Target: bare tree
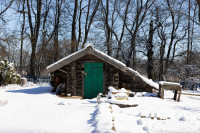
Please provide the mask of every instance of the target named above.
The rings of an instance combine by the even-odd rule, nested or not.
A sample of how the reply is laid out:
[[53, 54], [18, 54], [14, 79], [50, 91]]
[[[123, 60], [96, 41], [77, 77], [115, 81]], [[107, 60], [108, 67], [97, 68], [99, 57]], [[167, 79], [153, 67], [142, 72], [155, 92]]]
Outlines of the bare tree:
[[188, 11], [188, 38], [187, 51], [187, 58], [186, 63], [189, 64], [190, 58], [189, 60], [190, 52], [190, 11], [191, 9], [190, 2], [191, 4], [190, 0], [187, 2], [189, 3], [188, 6], [189, 6]]
[[[177, 16], [176, 21], [175, 18], [175, 12], [174, 12], [172, 7], [171, 6], [173, 3], [174, 5], [176, 1], [175, 0], [171, 1], [167, 0], [167, 3], [171, 18], [172, 24], [172, 28], [170, 38], [170, 42], [168, 47], [167, 56], [166, 54], [165, 68], [164, 72], [166, 75], [167, 70], [172, 62], [173, 62], [175, 55], [176, 50], [176, 46], [178, 43], [179, 42], [186, 36], [186, 30], [185, 33], [181, 36], [177, 35], [178, 29], [179, 31], [181, 14], [179, 11], [176, 16]], [[179, 8], [180, 11], [182, 8], [183, 3], [180, 3]], [[170, 61], [170, 59], [171, 53], [172, 51], [172, 56]]]
[[[150, 0], [145, 1], [145, 4], [143, 0], [139, 0], [141, 1], [136, 1], [136, 3], [134, 3], [135, 1], [132, 3], [136, 8], [135, 15], [133, 19], [129, 18], [127, 19], [131, 20], [131, 23], [126, 22], [126, 28], [128, 31], [131, 37], [131, 45], [129, 50], [127, 59], [126, 64], [128, 66], [130, 66], [131, 60], [131, 56], [132, 58], [133, 68], [137, 67], [136, 66], [136, 37], [139, 29], [147, 13], [147, 12], [153, 4], [156, 1], [154, 0], [150, 1]], [[134, 7], [133, 9], [135, 9]]]
[[[106, 6], [104, 7], [102, 0], [101, 3], [101, 8], [102, 6], [104, 16], [103, 19], [105, 25], [105, 29], [106, 43], [107, 51], [108, 55], [111, 55], [111, 33], [112, 35], [111, 30], [109, 23], [109, 11], [110, 13], [109, 4], [110, 6], [109, 2], [110, 4], [109, 0], [106, 0]], [[116, 0], [115, 1], [116, 3]], [[115, 13], [115, 10], [114, 11]]]
[[22, 7], [22, 17], [23, 17], [21, 29], [21, 41], [20, 56], [20, 68], [19, 69], [21, 75], [22, 73], [22, 65], [23, 61], [22, 63], [23, 57], [23, 52], [24, 38], [25, 23], [25, 0], [23, 0]]
[[200, 0], [196, 0], [199, 8], [199, 15], [198, 13], [199, 19], [199, 23], [200, 21]]
[[149, 36], [148, 38], [146, 47], [147, 51], [148, 64], [147, 69], [148, 77], [149, 79], [153, 79], [154, 81], [153, 66], [153, 53], [154, 55], [153, 46], [154, 48], [153, 39], [154, 33], [157, 28], [161, 26], [161, 23], [157, 24], [157, 26], [155, 27], [153, 26], [153, 22], [151, 19], [149, 27]]
[[[2, 16], [4, 15], [2, 14], [6, 14], [5, 13], [11, 6], [15, 0], [2, 0], [0, 3], [1, 10], [0, 13], [0, 19], [4, 21], [5, 23], [5, 21]], [[8, 3], [8, 1], [9, 1], [9, 2]]]
[[54, 61], [57, 61], [58, 60], [59, 50], [58, 36], [59, 34], [60, 20], [61, 12], [63, 1], [64, 0], [56, 0], [56, 8], [55, 19], [54, 26], [55, 30], [54, 37]]
[[[116, 1], [118, 0], [113, 1], [113, 9], [111, 13], [111, 15], [109, 18], [109, 1], [107, 0], [106, 3], [105, 8], [102, 1], [102, 5], [103, 13], [104, 15], [102, 19], [104, 23], [105, 26], [104, 27], [106, 38], [106, 45], [108, 53], [108, 55], [111, 55], [111, 41], [113, 34], [115, 38], [117, 43], [116, 50], [115, 58], [119, 59], [120, 53], [122, 49], [123, 38], [125, 33], [126, 23], [128, 12], [130, 5], [130, 0], [129, 0], [126, 2], [122, 2]], [[121, 24], [123, 25], [118, 27], [114, 24], [117, 22], [123, 23]], [[124, 12], [123, 10], [120, 10], [124, 8]], [[118, 17], [119, 15], [119, 19]]]
[[85, 31], [84, 40], [82, 45], [82, 49], [84, 47], [87, 40], [90, 29], [92, 23], [96, 13], [100, 4], [100, 1], [102, 0], [97, 0], [97, 1], [91, 15], [90, 14], [90, 10], [92, 3], [91, 5], [91, 0], [88, 0], [88, 5], [86, 17], [85, 24]]
[[78, 35], [78, 39], [76, 45], [76, 51], [78, 51], [79, 44], [81, 40], [81, 30], [82, 32], [81, 27], [81, 20], [82, 12], [84, 8], [84, 6], [82, 9], [82, 0], [80, 0], [79, 5], [79, 16], [78, 21], [79, 25], [78, 30], [79, 34]]
[[[76, 43], [76, 19], [78, 7], [78, 0], [75, 0], [74, 4], [74, 8], [73, 19], [72, 26], [71, 41], [71, 53], [72, 53], [76, 50], [74, 49], [79, 49], [74, 47], [77, 46]], [[81, 15], [80, 13], [79, 15]], [[80, 26], [80, 23], [79, 24]]]
[[[29, 75], [34, 76], [35, 76], [35, 65], [36, 51], [36, 47], [39, 35], [40, 24], [41, 16], [42, 1], [41, 0], [37, 0], [36, 3], [36, 9], [31, 8], [34, 6], [31, 0], [31, 4], [29, 0], [26, 0], [28, 12], [28, 19], [30, 31], [30, 38], [32, 50], [31, 54], [30, 65]], [[34, 21], [33, 19], [34, 17]], [[33, 15], [35, 16], [32, 16]]]

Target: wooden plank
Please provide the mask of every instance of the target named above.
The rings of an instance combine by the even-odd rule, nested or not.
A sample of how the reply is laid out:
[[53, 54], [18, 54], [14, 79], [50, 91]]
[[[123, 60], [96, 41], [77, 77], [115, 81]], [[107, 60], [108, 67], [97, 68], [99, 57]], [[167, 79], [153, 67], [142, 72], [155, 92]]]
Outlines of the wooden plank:
[[63, 96], [65, 97], [61, 96], [58, 95], [58, 97], [66, 99], [84, 99], [80, 96], [72, 96], [71, 97]]
[[187, 95], [196, 96], [200, 96], [200, 94], [196, 94], [186, 93], [182, 93], [180, 94]]

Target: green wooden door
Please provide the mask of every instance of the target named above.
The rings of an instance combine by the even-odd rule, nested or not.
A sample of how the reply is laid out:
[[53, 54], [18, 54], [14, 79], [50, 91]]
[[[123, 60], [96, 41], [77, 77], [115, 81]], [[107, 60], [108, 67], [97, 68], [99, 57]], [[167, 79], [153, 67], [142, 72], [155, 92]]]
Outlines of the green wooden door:
[[97, 96], [99, 92], [103, 93], [103, 63], [85, 63], [84, 66], [84, 71], [86, 74], [84, 78], [84, 98], [93, 98]]

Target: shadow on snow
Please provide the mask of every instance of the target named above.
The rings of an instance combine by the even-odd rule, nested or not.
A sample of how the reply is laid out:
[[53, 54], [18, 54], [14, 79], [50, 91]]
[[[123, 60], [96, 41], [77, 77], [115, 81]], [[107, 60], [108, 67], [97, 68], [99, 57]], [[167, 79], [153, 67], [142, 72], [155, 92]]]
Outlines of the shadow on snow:
[[191, 112], [200, 112], [200, 109], [196, 108], [184, 107], [177, 106], [176, 108], [179, 109]]
[[[89, 114], [91, 115], [91, 119], [87, 121], [89, 125], [90, 123], [91, 125], [91, 126], [95, 128], [92, 132], [93, 133], [97, 133], [97, 122], [95, 120], [97, 113], [98, 115], [99, 110], [98, 105], [94, 107], [96, 108], [93, 113]], [[88, 100], [88, 102], [89, 102], [89, 101]], [[92, 102], [93, 104], [93, 101]]]
[[37, 87], [35, 88], [25, 89], [13, 90], [9, 90], [6, 92], [17, 93], [32, 94], [43, 94], [48, 93], [55, 94], [53, 93], [52, 93], [48, 90], [50, 90], [50, 87]]

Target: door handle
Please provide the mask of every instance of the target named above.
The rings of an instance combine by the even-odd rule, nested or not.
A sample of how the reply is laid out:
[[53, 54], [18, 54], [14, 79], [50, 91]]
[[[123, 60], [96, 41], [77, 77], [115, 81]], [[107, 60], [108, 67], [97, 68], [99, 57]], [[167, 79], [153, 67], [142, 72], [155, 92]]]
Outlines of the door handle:
[[88, 76], [86, 75], [88, 74], [83, 71], [80, 72], [83, 74], [85, 75], [83, 76]]

